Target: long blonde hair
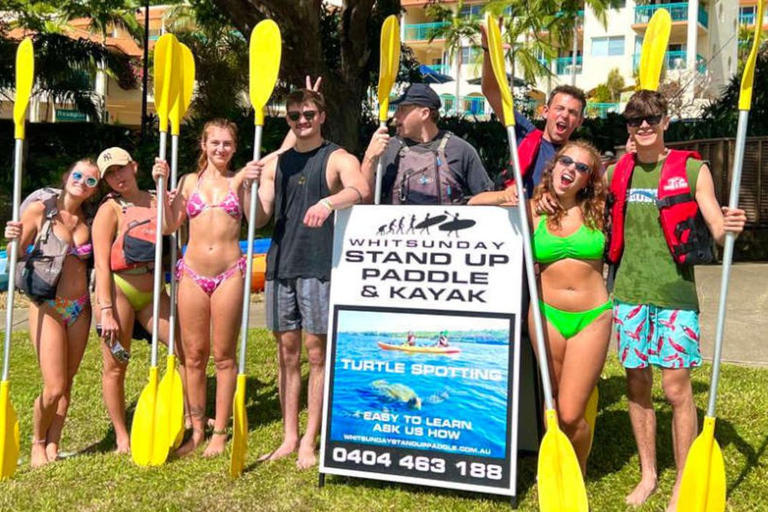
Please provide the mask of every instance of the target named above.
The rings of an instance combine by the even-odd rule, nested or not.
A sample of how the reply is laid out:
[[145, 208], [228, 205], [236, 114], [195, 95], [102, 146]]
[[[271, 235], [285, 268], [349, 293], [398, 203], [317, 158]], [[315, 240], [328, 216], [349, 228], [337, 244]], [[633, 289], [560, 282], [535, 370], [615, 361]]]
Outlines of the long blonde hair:
[[591, 160], [590, 165], [589, 180], [586, 187], [579, 191], [577, 196], [584, 220], [585, 225], [591, 229], [602, 230], [604, 225], [604, 208], [607, 194], [602, 174], [603, 167], [598, 150], [591, 144], [581, 140], [568, 142], [547, 165], [543, 173], [541, 182], [535, 189], [533, 198], [536, 202], [546, 193], [556, 202], [556, 213], [547, 217], [548, 225], [559, 229], [561, 220], [566, 212], [560, 203], [555, 191], [553, 183], [553, 170], [559, 159], [568, 149], [576, 147], [588, 152]]
[[234, 140], [236, 149], [237, 144], [238, 132], [237, 126], [231, 121], [221, 118], [217, 118], [206, 122], [203, 128], [200, 141], [201, 145], [200, 153], [198, 158], [197, 175], [201, 174], [206, 168], [208, 164], [207, 156], [204, 148], [209, 136], [209, 130], [212, 128], [219, 128], [228, 130]]

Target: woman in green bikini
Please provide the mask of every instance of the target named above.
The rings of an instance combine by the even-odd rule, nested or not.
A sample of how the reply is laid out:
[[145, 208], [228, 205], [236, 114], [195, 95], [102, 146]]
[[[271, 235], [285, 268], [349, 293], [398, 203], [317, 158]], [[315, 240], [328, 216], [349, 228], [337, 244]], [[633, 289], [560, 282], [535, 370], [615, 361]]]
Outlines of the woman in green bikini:
[[[125, 150], [115, 147], [103, 151], [97, 161], [101, 175], [112, 191], [99, 208], [93, 226], [93, 238], [96, 275], [96, 295], [99, 313], [96, 317], [101, 328], [103, 364], [102, 386], [105, 403], [115, 430], [118, 453], [130, 452], [130, 437], [126, 426], [124, 384], [134, 324], [136, 320], [150, 333], [152, 328], [153, 281], [156, 222], [156, 202], [153, 194], [139, 189], [136, 179], [137, 164]], [[167, 345], [169, 330], [169, 297], [163, 289], [161, 298], [158, 338]]]
[[[603, 254], [606, 239], [603, 230], [603, 216], [606, 192], [599, 152], [587, 142], [575, 141], [564, 146], [544, 171], [541, 183], [534, 191], [533, 205], [546, 194], [556, 201], [556, 213], [549, 215], [532, 213], [533, 254], [539, 269], [540, 308], [545, 325], [545, 333], [553, 391], [557, 404], [561, 426], [571, 440], [584, 474], [591, 443], [591, 428], [585, 419], [586, 406], [604, 365], [610, 339], [612, 306], [603, 278]], [[529, 331], [534, 337], [533, 317], [529, 314]]]

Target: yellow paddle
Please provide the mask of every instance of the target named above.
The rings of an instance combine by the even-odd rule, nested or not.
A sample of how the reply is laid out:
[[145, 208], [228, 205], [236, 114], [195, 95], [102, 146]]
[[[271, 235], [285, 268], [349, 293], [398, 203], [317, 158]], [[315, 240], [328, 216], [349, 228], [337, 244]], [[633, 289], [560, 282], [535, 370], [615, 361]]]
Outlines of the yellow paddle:
[[[132, 457], [135, 463], [142, 466], [156, 466], [164, 463], [173, 440], [169, 440], [169, 428], [163, 411], [167, 411], [158, 397], [158, 378], [157, 353], [161, 286], [163, 273], [162, 260], [162, 221], [165, 182], [161, 177], [157, 184], [157, 226], [155, 242], [153, 315], [151, 361], [148, 384], [143, 390], [137, 403], [131, 431], [131, 445]], [[179, 69], [180, 55], [179, 43], [172, 34], [165, 34], [158, 40], [154, 49], [154, 92], [156, 109], [160, 122], [160, 145], [159, 158], [165, 159], [169, 112], [176, 100], [180, 87], [179, 80], [174, 78]]]
[[506, 126], [516, 185], [522, 207], [518, 209], [521, 219], [525, 264], [530, 296], [530, 303], [534, 318], [538, 358], [545, 399], [547, 428], [540, 447], [538, 465], [538, 493], [540, 510], [547, 512], [588, 511], [588, 501], [580, 467], [575, 452], [569, 439], [560, 429], [554, 405], [545, 343], [533, 262], [528, 213], [524, 203], [526, 196], [521, 175], [514, 124], [513, 101], [506, 75], [500, 30], [494, 18], [488, 14], [485, 19], [490, 57], [494, 75], [501, 93], [503, 116]]
[[590, 428], [590, 453], [592, 448], [595, 432], [596, 422], [596, 418], [598, 410], [599, 398], [598, 386], [595, 386], [587, 403], [584, 416], [586, 421]]
[[[172, 326], [169, 336], [166, 373], [159, 383], [158, 394], [161, 404], [159, 408], [162, 414], [162, 421], [168, 428], [168, 439], [171, 450], [179, 447], [183, 439], [184, 429], [184, 397], [182, 380], [176, 365], [176, 359], [174, 350], [176, 334], [176, 280], [171, 278], [169, 325]], [[170, 189], [174, 190], [177, 186], [178, 154], [178, 144], [181, 122], [188, 109], [194, 88], [195, 74], [195, 64], [194, 57], [187, 46], [180, 43], [180, 70], [174, 73], [173, 79], [181, 81], [178, 94], [169, 114], [171, 126], [171, 166]], [[177, 258], [178, 244], [176, 233], [170, 234], [171, 242], [170, 268], [175, 268]]]
[[655, 91], [658, 89], [663, 66], [665, 53], [667, 48], [671, 29], [671, 17], [668, 11], [663, 8], [659, 8], [652, 17], [646, 31], [642, 45], [639, 72], [640, 89]]
[[[253, 159], [258, 161], [261, 156], [261, 143], [264, 120], [264, 108], [270, 97], [275, 86], [279, 72], [282, 46], [280, 29], [273, 20], [263, 20], [254, 27], [250, 37], [249, 60], [249, 93], [254, 112], [255, 129]], [[243, 295], [241, 330], [241, 339], [238, 376], [233, 404], [233, 433], [230, 466], [230, 474], [234, 479], [242, 474], [247, 450], [248, 422], [245, 404], [246, 384], [245, 365], [249, 320], [253, 257], [253, 243], [255, 235], [255, 225], [257, 205], [258, 182], [251, 182], [250, 194], [247, 255], [247, 265]]]
[[[677, 511], [682, 512], [720, 512], [726, 509], [726, 477], [722, 452], [714, 436], [715, 424], [715, 407], [724, 333], [724, 327], [729, 280], [734, 244], [736, 236], [732, 233], [727, 233], [724, 248], [723, 263], [714, 355], [707, 413], [704, 420], [703, 430], [692, 445], [689, 451], [683, 473]], [[737, 208], [744, 154], [749, 112], [751, 105], [753, 84], [757, 53], [759, 49], [762, 32], [762, 24], [756, 23], [753, 44], [743, 72], [739, 101], [739, 115], [734, 162], [729, 201], [729, 208]], [[759, 0], [758, 5], [757, 20], [763, 20], [764, 0]]]
[[[380, 58], [379, 79], [377, 93], [378, 94], [380, 127], [386, 127], [389, 107], [389, 95], [398, 73], [400, 58], [400, 30], [397, 16], [391, 14], [384, 22], [382, 26], [380, 45]], [[377, 164], [375, 184], [375, 204], [380, 204], [382, 179], [382, 169], [381, 158]]]
[[[15, 275], [18, 255], [18, 242], [10, 242], [10, 257], [8, 261], [8, 291], [6, 307], [6, 319], [2, 381], [0, 381], [0, 481], [9, 478], [15, 473], [18, 462], [20, 439], [18, 419], [10, 398], [9, 375], [10, 343], [12, 335]], [[22, 156], [26, 114], [34, 78], [34, 51], [31, 39], [25, 39], [18, 46], [16, 58], [16, 80], [14, 109], [15, 139], [12, 221], [18, 222], [20, 214]]]

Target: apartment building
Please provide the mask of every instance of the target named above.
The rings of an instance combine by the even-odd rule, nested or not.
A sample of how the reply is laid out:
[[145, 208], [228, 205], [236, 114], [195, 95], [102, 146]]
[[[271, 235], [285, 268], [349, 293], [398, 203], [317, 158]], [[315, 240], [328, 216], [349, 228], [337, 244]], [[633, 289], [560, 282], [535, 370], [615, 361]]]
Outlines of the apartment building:
[[[551, 61], [541, 60], [552, 74], [540, 77], [533, 86], [535, 99], [542, 98], [557, 85], [574, 83], [589, 93], [606, 80], [611, 69], [618, 69], [627, 86], [627, 91], [617, 103], [589, 103], [588, 115], [603, 115], [609, 111], [620, 112], [635, 80], [644, 35], [653, 14], [660, 8], [668, 9], [672, 18], [672, 29], [665, 61], [668, 79], [679, 81], [686, 117], [695, 116], [701, 106], [718, 92], [736, 70], [739, 18], [745, 16], [750, 5], [754, 6], [756, 0], [741, 0], [741, 7], [733, 0], [696, 0], [668, 3], [652, 0], [625, 0], [618, 9], [609, 11], [605, 26], [587, 6], [580, 14], [581, 24], [577, 31], [574, 62], [574, 47], [561, 48], [558, 57]], [[444, 83], [433, 86], [443, 99], [448, 111], [466, 114], [488, 114], [488, 105], [484, 103], [478, 86], [471, 83], [480, 75], [480, 67], [474, 63], [480, 51], [476, 42], [464, 41], [460, 51], [450, 51], [444, 40], [434, 36], [442, 25], [427, 18], [425, 11], [425, 0], [401, 0], [405, 11], [401, 21], [403, 43], [411, 47], [417, 60], [438, 73], [450, 76], [459, 83]], [[458, 0], [445, 0], [440, 2], [461, 16], [481, 16], [485, 2], [464, 2], [460, 13]], [[460, 100], [456, 110], [457, 89]]]

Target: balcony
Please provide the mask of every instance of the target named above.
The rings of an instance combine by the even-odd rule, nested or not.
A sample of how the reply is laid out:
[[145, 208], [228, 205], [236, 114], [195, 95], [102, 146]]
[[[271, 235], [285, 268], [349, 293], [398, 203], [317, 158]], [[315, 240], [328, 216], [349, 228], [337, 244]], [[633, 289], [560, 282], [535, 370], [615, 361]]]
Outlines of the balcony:
[[[569, 75], [572, 73], [573, 57], [561, 57], [556, 59], [555, 58], [556, 66], [556, 75]], [[582, 56], [577, 56], [576, 63], [576, 74], [581, 74], [582, 70], [583, 58]]]
[[[687, 69], [687, 51], [683, 50], [684, 51], [669, 51], [665, 53], [664, 66], [666, 70], [683, 70]], [[696, 66], [699, 73], [706, 73], [706, 59], [698, 53], [696, 59]], [[633, 57], [633, 70], [635, 71], [639, 68], [640, 60], [640, 54], [636, 53]]]
[[451, 74], [451, 64], [433, 64], [426, 66], [430, 69], [436, 73], [447, 75]]
[[[688, 21], [688, 2], [671, 3], [648, 5], [640, 5], [636, 6], [634, 24], [647, 25], [656, 11], [662, 8], [668, 10], [671, 16], [672, 22], [684, 22]], [[704, 9], [702, 5], [699, 5], [697, 22], [705, 28], [708, 28], [708, 12]]]
[[585, 113], [587, 117], [596, 118], [594, 117], [605, 118], [610, 113], [620, 114], [620, 103], [598, 103], [588, 102], [586, 107], [586, 111]]
[[739, 14], [739, 21], [740, 25], [753, 26], [755, 22], [755, 18], [756, 16], [754, 12], [743, 12]]
[[408, 24], [404, 26], [404, 41], [427, 41], [436, 36], [441, 28], [442, 28], [451, 24], [448, 22], [436, 22], [434, 23]]

